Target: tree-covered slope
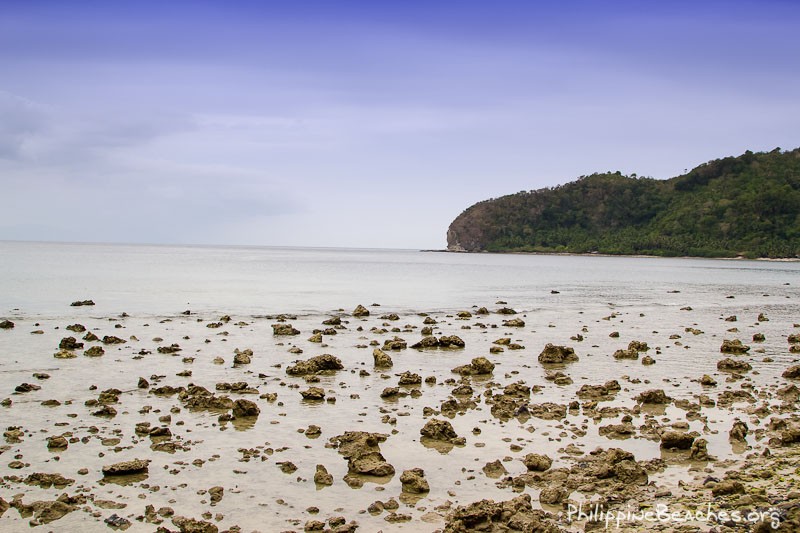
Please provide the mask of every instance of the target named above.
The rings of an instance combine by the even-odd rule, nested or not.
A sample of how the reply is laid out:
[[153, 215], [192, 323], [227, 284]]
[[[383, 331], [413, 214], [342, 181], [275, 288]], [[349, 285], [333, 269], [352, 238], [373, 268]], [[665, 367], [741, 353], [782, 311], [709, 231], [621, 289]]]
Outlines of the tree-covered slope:
[[480, 202], [467, 209], [452, 222], [447, 232], [448, 250], [508, 252], [515, 251], [731, 257], [795, 257], [800, 255], [800, 149], [785, 152], [778, 149], [767, 153], [751, 153], [708, 162], [683, 175], [667, 180], [623, 176], [619, 173], [594, 174], [557, 187], [515, 194]]

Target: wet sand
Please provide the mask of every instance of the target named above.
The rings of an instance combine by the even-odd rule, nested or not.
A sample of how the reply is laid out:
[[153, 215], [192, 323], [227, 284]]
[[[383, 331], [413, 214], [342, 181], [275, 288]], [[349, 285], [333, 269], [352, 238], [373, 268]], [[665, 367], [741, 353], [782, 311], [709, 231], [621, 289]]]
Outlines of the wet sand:
[[[175, 312], [173, 316], [105, 314], [102, 305], [69, 307], [57, 318], [8, 316], [14, 326], [0, 331], [4, 362], [0, 376], [4, 441], [0, 447], [0, 531], [104, 531], [108, 528], [139, 531], [290, 531], [315, 530], [408, 531], [520, 529], [581, 531], [604, 526], [570, 514], [573, 508], [636, 511], [667, 506], [670, 512], [700, 509], [775, 512], [786, 531], [796, 530], [799, 499], [797, 379], [782, 375], [800, 359], [790, 336], [800, 333], [796, 303], [788, 295], [721, 294], [712, 302], [687, 293], [683, 305], [591, 305], [545, 313], [508, 302], [485, 302], [460, 310], [395, 314], [390, 302], [363, 306], [369, 315], [359, 317], [354, 306], [322, 315], [231, 316]], [[700, 518], [689, 523], [620, 521], [621, 529], [748, 530], [752, 523]], [[137, 473], [118, 476], [109, 466], [139, 459]], [[735, 353], [720, 353], [724, 342], [737, 339], [750, 349], [727, 343]], [[504, 508], [479, 501], [509, 502]], [[427, 336], [426, 347], [411, 347]], [[120, 343], [102, 342], [113, 335]], [[684, 295], [669, 294], [672, 303]]]

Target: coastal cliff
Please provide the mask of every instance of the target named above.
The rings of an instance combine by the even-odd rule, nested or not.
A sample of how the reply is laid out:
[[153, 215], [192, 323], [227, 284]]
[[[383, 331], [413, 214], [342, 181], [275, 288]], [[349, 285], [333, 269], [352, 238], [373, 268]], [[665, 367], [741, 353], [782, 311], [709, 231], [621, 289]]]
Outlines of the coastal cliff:
[[685, 174], [666, 180], [623, 175], [619, 172], [593, 174], [556, 187], [522, 192], [480, 202], [463, 211], [451, 224], [447, 232], [448, 251], [494, 252], [590, 253], [670, 256], [784, 258], [800, 256], [800, 148], [789, 151], [750, 152], [705, 163]]

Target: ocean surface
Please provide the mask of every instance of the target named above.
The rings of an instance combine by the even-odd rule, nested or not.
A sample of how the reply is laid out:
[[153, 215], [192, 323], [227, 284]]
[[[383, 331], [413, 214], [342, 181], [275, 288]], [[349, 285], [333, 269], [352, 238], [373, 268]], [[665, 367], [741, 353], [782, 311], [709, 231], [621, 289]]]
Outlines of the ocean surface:
[[[753, 389], [760, 405], [781, 413], [782, 372], [796, 361], [786, 337], [798, 331], [800, 263], [587, 256], [461, 254], [393, 250], [71, 244], [0, 242], [0, 318], [14, 321], [14, 328], [0, 330], [0, 390], [2, 427], [22, 426], [22, 442], [9, 441], [0, 464], [0, 478], [7, 480], [37, 472], [62, 473], [91, 495], [128, 505], [118, 512], [134, 522], [129, 532], [152, 531], [155, 525], [135, 521], [148, 505], [173, 507], [179, 516], [220, 513], [220, 530], [238, 524], [245, 531], [279, 531], [302, 528], [310, 505], [320, 508], [319, 518], [342, 515], [357, 519], [365, 531], [435, 531], [443, 526], [442, 515], [428, 512], [440, 506], [461, 505], [487, 497], [502, 501], [514, 495], [480, 470], [488, 462], [501, 459], [511, 476], [527, 471], [520, 458], [530, 452], [549, 454], [557, 467], [571, 465], [564, 446], [624, 448], [641, 460], [662, 459], [671, 466], [650, 480], [669, 488], [693, 474], [684, 456], [662, 450], [647, 428], [679, 422], [707, 440], [709, 453], [722, 460], [762, 453], [768, 442], [760, 419], [747, 413], [750, 404], [694, 407], [700, 415], [686, 411], [703, 397]], [[327, 444], [330, 438], [355, 429], [388, 435], [380, 450], [399, 473], [408, 468], [423, 468], [432, 487], [429, 495], [412, 498], [401, 491], [399, 476], [366, 480], [359, 491], [347, 485], [348, 462]], [[491, 395], [520, 380], [533, 388], [530, 405], [569, 405], [584, 385], [597, 385], [616, 379], [623, 388], [596, 408], [617, 407], [601, 417], [587, 404], [561, 419], [523, 415], [505, 421], [492, 412]], [[243, 382], [257, 389], [250, 397], [262, 410], [256, 420], [221, 421], [219, 410], [193, 409], [175, 395], [152, 393], [153, 387], [198, 385], [221, 394], [218, 385]], [[333, 402], [305, 402], [298, 391], [309, 384], [285, 371], [288, 364], [325, 352], [340, 358], [345, 369], [317, 379]], [[753, 346], [749, 354], [736, 357], [753, 365], [751, 374], [736, 377], [717, 369], [722, 341], [735, 337]], [[429, 418], [426, 407], [448, 418], [466, 446], [429, 444], [420, 439], [420, 430]], [[136, 457], [153, 460], [146, 478], [105, 481], [102, 466]], [[463, 349], [417, 350], [410, 347], [430, 323], [436, 335], [459, 335], [467, 346]], [[73, 512], [51, 525], [58, 531], [109, 531], [101, 519], [87, 512]], [[411, 522], [388, 525], [383, 516], [364, 512], [372, 502], [398, 496]], [[573, 346], [580, 360], [551, 369], [536, 359], [547, 343]], [[401, 371], [426, 377], [414, 394], [385, 399], [381, 392], [397, 382]], [[373, 349], [400, 335], [410, 348], [392, 351], [393, 369], [373, 368]], [[491, 375], [462, 378], [452, 370], [482, 354], [498, 366]], [[611, 356], [632, 340], [647, 342], [656, 365]], [[171, 427], [173, 450], [156, 449], [160, 441], [134, 432], [141, 422]], [[56, 498], [62, 491], [9, 482], [6, 493], [23, 493], [26, 502]], [[666, 406], [635, 407], [638, 393], [662, 387], [676, 402]], [[599, 433], [603, 424], [619, 423], [627, 412], [632, 414], [637, 436], [607, 437]], [[98, 391], [120, 391], [116, 415], [104, 418], [95, 413]], [[735, 417], [745, 417], [754, 433], [745, 445], [731, 444], [727, 434]], [[0, 517], [0, 531], [30, 531], [29, 519], [12, 509]], [[443, 414], [458, 384], [470, 384], [469, 401], [459, 413]], [[82, 350], [102, 344], [85, 336], [78, 323], [98, 338], [120, 336], [122, 344], [105, 344], [103, 357], [87, 357]], [[54, 357], [65, 337], [73, 335], [86, 344], [67, 359]], [[323, 491], [312, 482], [316, 465], [325, 465], [336, 481]], [[342, 325], [315, 342], [311, 337], [332, 314], [341, 318]], [[203, 494], [213, 484], [226, 488], [223, 501], [211, 510]], [[272, 326], [284, 312], [298, 335], [274, 336]], [[46, 437], [63, 434], [71, 438], [68, 450], [50, 451]], [[503, 307], [514, 308], [525, 327], [509, 327]], [[251, 364], [231, 364], [238, 349], [253, 350]], [[368, 318], [350, 316], [359, 303], [372, 311]], [[555, 370], [569, 374], [569, 383], [553, 383]], [[288, 460], [299, 470], [290, 475], [277, 468]], [[89, 298], [97, 305], [73, 308], [69, 303]], [[699, 377], [712, 375], [719, 385], [701, 386]], [[312, 424], [321, 427], [321, 437], [303, 435]], [[35, 383], [34, 391], [14, 392], [20, 383]], [[498, 338], [517, 344], [497, 353]], [[459, 316], [482, 306], [491, 313]], [[140, 378], [149, 380], [151, 388], [139, 388]], [[536, 502], [538, 489], [526, 489]]]
[[691, 292], [701, 305], [718, 301], [721, 296], [736, 293], [752, 299], [762, 292], [792, 295], [800, 278], [800, 263], [665, 258], [435, 253], [407, 250], [85, 244], [0, 242], [0, 315], [56, 317], [77, 311], [68, 304], [77, 300], [93, 299], [98, 306], [83, 308], [86, 312], [169, 315], [188, 310], [257, 316], [276, 313], [323, 314], [377, 302], [397, 312], [450, 311], [494, 304], [499, 299], [514, 299], [514, 305], [527, 309], [545, 311], [567, 307], [644, 305], [686, 305], [685, 291]]

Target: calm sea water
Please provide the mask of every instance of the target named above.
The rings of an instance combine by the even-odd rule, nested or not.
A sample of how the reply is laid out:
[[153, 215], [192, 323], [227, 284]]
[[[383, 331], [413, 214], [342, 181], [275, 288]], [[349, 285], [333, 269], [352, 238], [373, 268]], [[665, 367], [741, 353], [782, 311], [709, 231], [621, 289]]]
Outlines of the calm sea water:
[[755, 294], [780, 291], [790, 295], [800, 275], [800, 263], [649, 258], [435, 253], [405, 250], [73, 244], [0, 242], [0, 314], [53, 317], [81, 310], [67, 307], [74, 300], [93, 299], [98, 306], [84, 309], [87, 313], [176, 314], [186, 309], [252, 315], [282, 313], [318, 314], [375, 302], [399, 311], [432, 311], [466, 309], [474, 305], [491, 305], [499, 299], [513, 299], [514, 304], [529, 310], [598, 305], [685, 304], [686, 299], [671, 291], [689, 291], [700, 301], [731, 293]]
[[[57, 244], [0, 242], [0, 318], [10, 318], [17, 326], [0, 332], [0, 398], [13, 398], [12, 406], [0, 408], [1, 426], [24, 425], [27, 437], [6, 455], [23, 458], [30, 466], [15, 471], [8, 460], [0, 461], [0, 477], [60, 471], [99, 496], [128, 504], [122, 514], [135, 522], [130, 531], [152, 531], [153, 526], [132, 520], [148, 505], [173, 507], [179, 515], [198, 516], [210, 509], [201, 495], [212, 485], [225, 486], [225, 496], [216, 511], [226, 516], [219, 529], [238, 523], [246, 532], [291, 530], [311, 516], [302, 510], [313, 504], [321, 509], [320, 517], [340, 515], [358, 519], [365, 531], [435, 531], [443, 521], [425, 522], [422, 513], [450, 500], [459, 506], [482, 498], [510, 499], [511, 493], [480, 472], [481, 465], [502, 458], [512, 476], [527, 470], [518, 458], [529, 452], [545, 453], [566, 467], [561, 448], [574, 443], [587, 452], [599, 446], [624, 448], [640, 459], [661, 458], [676, 465], [650, 479], [673, 488], [689, 468], [649, 438], [610, 439], [599, 434], [599, 426], [618, 422], [624, 411], [601, 420], [571, 412], [565, 420], [497, 421], [485, 401], [484, 388], [498, 388], [519, 380], [538, 388], [530, 402], [569, 404], [581, 386], [618, 379], [623, 388], [608, 406], [633, 407], [637, 393], [656, 387], [665, 389], [672, 398], [696, 402], [697, 396], [752, 386], [760, 401], [780, 412], [781, 399], [771, 393], [786, 383], [780, 374], [796, 360], [786, 341], [800, 319], [797, 291], [800, 263], [644, 258], [425, 253], [407, 250], [379, 250]], [[400, 509], [415, 516], [409, 524], [387, 526], [383, 516], [361, 512], [373, 501], [402, 494], [398, 477], [369, 482], [359, 491], [343, 483], [348, 463], [325, 442], [352, 429], [391, 434], [380, 450], [397, 469], [423, 468], [433, 488], [416, 509], [404, 504]], [[257, 420], [226, 425], [218, 422], [219, 413], [189, 409], [173, 396], [160, 396], [136, 387], [140, 376], [178, 387], [194, 383], [214, 391], [217, 383], [246, 381], [261, 392], [279, 394], [276, 403], [254, 396], [262, 411]], [[475, 408], [451, 418], [455, 431], [469, 440], [466, 446], [446, 451], [424, 445], [418, 437], [427, 417], [425, 407], [436, 408], [451, 397], [453, 368], [483, 353], [498, 365], [492, 377], [473, 377]], [[684, 421], [708, 442], [709, 453], [724, 460], [762, 451], [768, 440], [748, 437], [751, 448], [735, 448], [727, 438], [734, 416], [746, 417], [754, 430], [760, 423], [743, 413], [746, 402], [735, 411], [704, 406], [699, 420], [676, 405], [642, 411], [633, 423]], [[403, 350], [392, 353], [396, 367], [386, 372], [372, 368], [372, 348], [397, 334], [413, 343], [424, 324], [420, 311], [431, 313], [437, 333], [462, 336], [466, 350]], [[319, 380], [336, 404], [304, 402], [295, 388], [307, 386], [301, 378], [287, 376], [284, 366], [298, 358], [294, 346], [310, 357], [323, 351], [340, 357], [346, 370]], [[127, 339], [123, 345], [105, 347], [104, 357], [53, 358], [68, 325], [80, 323], [100, 337], [111, 334]], [[739, 338], [749, 343], [755, 332], [766, 336], [744, 357], [756, 370], [740, 381], [717, 370], [722, 339]], [[537, 363], [537, 355], [547, 343], [572, 345], [581, 359], [565, 368], [574, 383], [559, 386], [547, 380], [549, 369]], [[145, 486], [138, 479], [110, 487], [100, 483], [102, 465], [135, 457], [153, 459]], [[165, 413], [172, 413], [172, 439], [188, 448], [172, 454], [151, 450], [151, 439], [138, 437], [133, 430], [142, 420], [161, 425]], [[422, 384], [421, 396], [385, 399], [380, 394], [403, 370], [437, 378], [436, 384]], [[497, 313], [460, 320], [450, 312], [484, 306], [496, 312], [501, 299], [520, 312], [526, 327], [507, 328]], [[96, 397], [97, 391], [114, 387], [124, 391], [114, 419], [99, 419], [85, 402]], [[105, 524], [87, 513], [74, 512], [54, 524], [58, 531], [107, 531]], [[658, 364], [646, 367], [638, 360], [616, 360], [611, 355], [634, 339], [647, 342]], [[321, 343], [311, 342], [308, 335], [339, 307], [346, 325]], [[269, 314], [297, 313], [291, 322], [302, 334], [289, 338], [273, 336]], [[0, 517], [0, 531], [30, 531], [29, 519], [12, 510]], [[66, 432], [78, 439], [57, 456], [46, 447], [46, 436]], [[324, 464], [337, 481], [320, 491], [311, 480], [317, 464]], [[495, 338], [511, 338], [525, 349], [490, 354]], [[240, 450], [259, 447], [274, 451], [274, 456], [245, 463]], [[255, 355], [250, 365], [231, 365], [236, 348], [251, 348]], [[348, 316], [356, 304], [382, 304], [365, 320]], [[25, 491], [25, 502], [45, 499], [40, 489], [17, 483], [12, 491]], [[296, 475], [281, 474], [276, 462], [289, 459], [299, 468]], [[315, 441], [297, 431], [318, 424], [324, 435]], [[22, 394], [11, 392], [22, 382], [36, 382], [42, 389]], [[180, 343], [180, 357], [158, 353], [157, 347]], [[697, 381], [704, 373], [716, 377], [719, 387], [703, 388]], [[234, 319], [220, 328], [208, 328], [225, 313]], [[96, 307], [70, 307], [71, 301], [93, 299]], [[402, 316], [389, 324], [381, 315], [391, 311]], [[43, 372], [52, 377], [43, 381], [32, 377]], [[44, 405], [48, 399], [59, 399], [60, 406]]]

